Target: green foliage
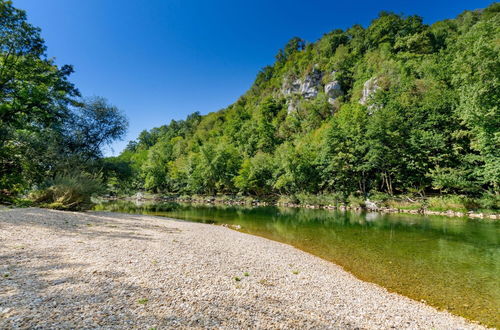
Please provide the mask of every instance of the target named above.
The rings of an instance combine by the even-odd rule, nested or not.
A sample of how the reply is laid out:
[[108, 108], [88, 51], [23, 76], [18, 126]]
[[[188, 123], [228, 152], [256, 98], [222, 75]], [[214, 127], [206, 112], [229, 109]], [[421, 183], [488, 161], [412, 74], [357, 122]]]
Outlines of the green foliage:
[[72, 114], [65, 122], [64, 133], [68, 152], [74, 154], [78, 154], [85, 159], [96, 159], [102, 156], [102, 147], [109, 144], [113, 141], [122, 138], [126, 132], [128, 125], [128, 121], [118, 108], [109, 104], [106, 99], [99, 97], [85, 99], [78, 107], [75, 107]]
[[299, 193], [295, 195], [295, 197], [300, 205], [308, 205], [331, 206], [339, 206], [345, 202], [341, 193], [329, 193], [315, 194]]
[[500, 43], [498, 37], [500, 33], [500, 13], [497, 8], [499, 4], [493, 4], [486, 12], [485, 19], [480, 20], [465, 33], [458, 38], [454, 48], [456, 50], [452, 66], [453, 72], [453, 82], [456, 87], [459, 97], [459, 104], [456, 110], [457, 115], [470, 130], [472, 136], [471, 147], [479, 152], [481, 165], [476, 175], [482, 177], [485, 182], [493, 185], [497, 192], [500, 188], [500, 107]]
[[268, 195], [272, 193], [273, 185], [274, 164], [272, 156], [262, 152], [258, 152], [255, 156], [249, 159], [245, 159], [242, 164], [237, 176], [235, 176], [234, 181], [235, 187], [245, 194], [260, 196]]
[[497, 212], [500, 210], [500, 195], [490, 192], [485, 192], [480, 198], [476, 200], [477, 203], [481, 209], [484, 209], [493, 210]]
[[465, 196], [451, 195], [447, 195], [449, 196], [431, 197], [426, 200], [426, 208], [433, 211], [439, 211], [441, 212], [450, 210], [457, 212], [466, 212], [471, 209], [477, 209], [478, 205], [471, 199]]

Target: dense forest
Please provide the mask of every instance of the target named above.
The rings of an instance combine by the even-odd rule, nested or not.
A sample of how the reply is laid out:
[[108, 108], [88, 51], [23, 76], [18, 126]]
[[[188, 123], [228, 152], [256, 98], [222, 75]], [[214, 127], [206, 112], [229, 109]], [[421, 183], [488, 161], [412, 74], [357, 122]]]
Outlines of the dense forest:
[[108, 172], [110, 187], [118, 192], [144, 190], [159, 193], [192, 194], [234, 194], [258, 196], [275, 196], [304, 194], [317, 195], [331, 194], [345, 200], [351, 195], [369, 196], [377, 193], [425, 195], [430, 194], [458, 194], [481, 199], [486, 207], [497, 207], [500, 190], [500, 3], [494, 3], [484, 10], [466, 11], [456, 18], [427, 25], [420, 16], [403, 16], [383, 11], [366, 29], [358, 24], [346, 30], [333, 30], [312, 44], [295, 36], [277, 53], [275, 63], [262, 69], [250, 89], [233, 104], [225, 109], [205, 115], [194, 113], [183, 120], [142, 132], [136, 141], [131, 141], [119, 157], [106, 159], [116, 170]]
[[500, 2], [481, 10], [467, 11], [455, 18], [426, 25], [420, 16], [405, 16], [384, 11], [365, 28], [357, 24], [346, 30], [333, 30], [312, 44], [294, 36], [277, 54], [275, 64], [262, 68], [250, 89], [233, 104], [222, 110], [204, 115], [196, 112], [181, 120], [143, 132], [117, 157], [102, 158], [101, 148], [115, 139], [123, 137], [128, 123], [122, 113], [103, 98], [83, 98], [68, 78], [74, 69], [70, 66], [59, 67], [47, 56], [40, 30], [27, 22], [25, 13], [12, 7], [11, 1], [0, 0], [0, 194], [5, 201], [22, 195], [55, 206], [68, 204], [68, 190], [86, 195], [93, 193], [125, 194], [140, 191], [178, 195], [209, 195], [224, 194], [276, 199], [282, 196], [328, 196], [338, 201], [347, 201], [352, 195], [364, 199], [375, 196], [454, 194], [474, 199], [478, 208], [498, 208], [500, 197]]

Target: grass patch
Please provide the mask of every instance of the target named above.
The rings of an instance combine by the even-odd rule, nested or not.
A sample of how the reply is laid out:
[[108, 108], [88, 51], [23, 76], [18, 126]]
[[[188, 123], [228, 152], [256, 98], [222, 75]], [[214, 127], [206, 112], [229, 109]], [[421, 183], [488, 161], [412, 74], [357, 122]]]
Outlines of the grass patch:
[[432, 197], [427, 199], [427, 209], [432, 211], [445, 212], [450, 210], [456, 212], [466, 212], [471, 209], [475, 209], [479, 206], [472, 199], [461, 196], [449, 195], [451, 196], [446, 196]]
[[265, 279], [261, 279], [260, 281], [259, 279], [259, 284], [261, 284], [261, 285], [270, 287], [275, 286], [275, 284]]
[[142, 305], [147, 304], [149, 300], [146, 298], [142, 298], [138, 300], [137, 299], [137, 303]]
[[233, 278], [236, 282], [242, 281], [241, 280], [241, 278], [236, 276]]
[[390, 200], [386, 202], [386, 204], [389, 208], [407, 210], [420, 210], [423, 208], [424, 204], [420, 201], [413, 202], [409, 201], [399, 200]]
[[247, 272], [244, 272], [244, 276], [247, 277], [251, 275]]

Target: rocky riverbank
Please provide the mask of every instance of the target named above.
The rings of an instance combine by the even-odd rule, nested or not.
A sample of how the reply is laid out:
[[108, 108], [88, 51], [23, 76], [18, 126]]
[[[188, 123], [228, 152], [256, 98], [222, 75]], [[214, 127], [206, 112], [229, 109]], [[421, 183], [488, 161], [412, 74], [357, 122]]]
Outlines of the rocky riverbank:
[[379, 286], [359, 280], [338, 266], [286, 245], [219, 226], [188, 222], [158, 217], [100, 212], [78, 213], [28, 208], [24, 209], [4, 209], [0, 211], [0, 283], [0, 328], [167, 328], [176, 326], [200, 328], [300, 328], [385, 329], [389, 328], [436, 329], [478, 329], [482, 327], [461, 318], [387, 291]]
[[144, 195], [140, 193], [130, 197], [114, 198], [121, 199], [141, 201], [166, 201], [186, 203], [209, 204], [234, 205], [261, 206], [267, 206], [274, 205], [284, 207], [319, 209], [350, 211], [365, 211], [385, 213], [401, 213], [427, 215], [436, 215], [452, 217], [466, 217], [478, 219], [500, 220], [500, 214], [478, 212], [474, 211], [456, 211], [452, 210], [440, 211], [431, 210], [420, 206], [415, 202], [412, 206], [411, 202], [408, 208], [388, 207], [384, 206], [377, 202], [366, 200], [356, 205], [334, 205], [314, 204], [278, 201], [272, 200], [265, 201], [249, 197], [219, 196], [215, 197], [211, 196], [184, 196], [184, 197], [170, 196]]

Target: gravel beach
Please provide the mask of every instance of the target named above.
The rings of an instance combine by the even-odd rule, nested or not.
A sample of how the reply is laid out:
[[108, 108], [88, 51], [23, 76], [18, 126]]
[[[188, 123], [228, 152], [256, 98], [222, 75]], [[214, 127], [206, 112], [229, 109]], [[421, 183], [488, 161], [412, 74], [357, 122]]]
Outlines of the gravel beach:
[[387, 291], [379, 286], [361, 281], [338, 266], [287, 245], [243, 233], [224, 227], [149, 216], [99, 212], [78, 213], [28, 208], [26, 209], [0, 209], [0, 328], [138, 328], [142, 329], [179, 327], [184, 328], [294, 328], [371, 329], [405, 328], [414, 329], [478, 329], [482, 327], [461, 318]]

